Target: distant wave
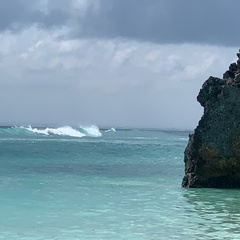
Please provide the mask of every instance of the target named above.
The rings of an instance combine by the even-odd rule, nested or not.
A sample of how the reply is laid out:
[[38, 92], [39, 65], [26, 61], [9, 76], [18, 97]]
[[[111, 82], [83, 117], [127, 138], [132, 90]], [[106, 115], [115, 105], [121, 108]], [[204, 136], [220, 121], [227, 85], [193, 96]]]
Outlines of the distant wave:
[[77, 130], [72, 128], [73, 127], [68, 126], [57, 128], [47, 128], [43, 129], [33, 128], [30, 126], [26, 128], [28, 131], [39, 134], [48, 135], [54, 135], [65, 136], [78, 137], [82, 137], [86, 136], [86, 135], [82, 133]]
[[106, 132], [115, 132], [117, 131], [113, 128], [106, 130], [104, 131]]
[[80, 127], [79, 131], [86, 136], [97, 137], [103, 136], [102, 135], [98, 127], [94, 125], [93, 125], [89, 127]]
[[186, 141], [188, 141], [188, 138], [179, 138], [179, 140]]
[[49, 135], [65, 136], [82, 138], [80, 137], [100, 137], [103, 135], [102, 134], [97, 126], [93, 125], [88, 127], [84, 127], [82, 126], [78, 128], [74, 128], [70, 126], [66, 126], [57, 128], [48, 128], [50, 127], [44, 128], [36, 128], [31, 126], [23, 127], [25, 126], [17, 127], [0, 128], [0, 134], [5, 134], [18, 135], [35, 134], [48, 136]]

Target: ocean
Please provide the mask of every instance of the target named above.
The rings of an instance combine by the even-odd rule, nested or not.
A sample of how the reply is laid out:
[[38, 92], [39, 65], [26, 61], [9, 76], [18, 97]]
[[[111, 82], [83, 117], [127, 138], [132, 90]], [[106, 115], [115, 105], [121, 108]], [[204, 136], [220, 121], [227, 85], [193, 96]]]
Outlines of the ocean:
[[36, 128], [29, 127], [0, 127], [0, 239], [9, 240], [89, 240], [94, 239], [101, 240], [137, 240], [178, 239], [240, 239], [240, 209], [239, 204], [240, 190], [214, 189], [181, 189], [181, 182], [184, 175], [184, 150], [187, 144], [189, 131], [171, 131], [126, 129], [106, 129], [101, 130], [96, 126], [73, 128], [68, 126], [60, 128]]

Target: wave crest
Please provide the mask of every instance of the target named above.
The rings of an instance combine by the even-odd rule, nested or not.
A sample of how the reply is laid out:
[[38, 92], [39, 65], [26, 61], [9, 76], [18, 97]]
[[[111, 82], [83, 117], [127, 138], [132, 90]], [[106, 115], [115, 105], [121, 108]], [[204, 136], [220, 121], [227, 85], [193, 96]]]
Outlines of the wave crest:
[[36, 128], [31, 126], [23, 127], [25, 126], [17, 127], [18, 126], [6, 128], [1, 129], [0, 133], [4, 134], [17, 135], [36, 134], [48, 136], [49, 135], [53, 135], [71, 137], [79, 137], [77, 138], [86, 137], [101, 137], [102, 135], [98, 127], [94, 125], [91, 126], [87, 127], [80, 126], [82, 127], [78, 128], [74, 128], [70, 126], [66, 126], [57, 128], [48, 128], [50, 127], [44, 128]]
[[80, 127], [80, 132], [81, 132], [87, 136], [95, 137], [99, 137], [102, 136], [102, 135], [99, 129], [96, 125], [93, 125], [89, 127]]
[[105, 130], [105, 132], [116, 132], [115, 128], [110, 128], [112, 129]]
[[58, 128], [47, 128], [43, 129], [33, 128], [30, 126], [25, 129], [33, 133], [41, 134], [46, 135], [56, 135], [63, 136], [78, 137], [82, 137], [86, 136], [86, 135], [69, 126], [62, 127]]

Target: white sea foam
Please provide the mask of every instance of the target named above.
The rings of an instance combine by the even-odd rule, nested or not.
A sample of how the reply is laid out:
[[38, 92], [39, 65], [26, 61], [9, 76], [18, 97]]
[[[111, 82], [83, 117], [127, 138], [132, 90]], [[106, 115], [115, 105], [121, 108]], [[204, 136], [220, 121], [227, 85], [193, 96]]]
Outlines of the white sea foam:
[[69, 126], [66, 126], [58, 128], [47, 128], [43, 129], [33, 128], [30, 126], [29, 125], [26, 129], [31, 132], [46, 135], [54, 135], [65, 136], [78, 137], [82, 137], [86, 136], [86, 135], [76, 130]]
[[113, 128], [106, 130], [104, 131], [106, 132], [115, 132], [117, 131]]
[[96, 125], [93, 125], [89, 127], [81, 127], [81, 128], [83, 131], [85, 135], [93, 137], [98, 137], [102, 136], [102, 135], [99, 129]]
[[25, 131], [37, 134], [46, 135], [55, 135], [62, 136], [79, 137], [79, 138], [87, 136], [88, 137], [98, 137], [102, 136], [101, 132], [97, 126], [95, 125], [91, 125], [93, 126], [85, 126], [87, 127], [82, 126], [78, 128], [73, 128], [69, 126], [67, 126], [56, 128], [48, 128], [50, 127], [44, 128], [34, 128], [30, 126], [26, 127], [14, 127], [14, 132], [18, 132], [18, 131], [20, 128], [23, 134]]
[[179, 138], [179, 140], [186, 141], [188, 141], [188, 138]]

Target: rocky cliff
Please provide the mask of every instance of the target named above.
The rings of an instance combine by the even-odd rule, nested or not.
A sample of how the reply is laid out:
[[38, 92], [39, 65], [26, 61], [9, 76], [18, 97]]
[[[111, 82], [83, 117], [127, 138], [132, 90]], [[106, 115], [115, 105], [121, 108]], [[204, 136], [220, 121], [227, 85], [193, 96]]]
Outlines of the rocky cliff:
[[185, 175], [182, 182], [182, 187], [207, 187], [230, 188], [240, 188], [240, 53], [237, 53], [238, 59], [237, 63], [233, 63], [229, 66], [229, 70], [224, 73], [222, 79], [211, 76], [203, 85], [198, 95], [197, 99], [204, 108], [204, 113], [198, 125], [193, 134], [189, 136], [189, 141], [184, 153], [185, 171]]

